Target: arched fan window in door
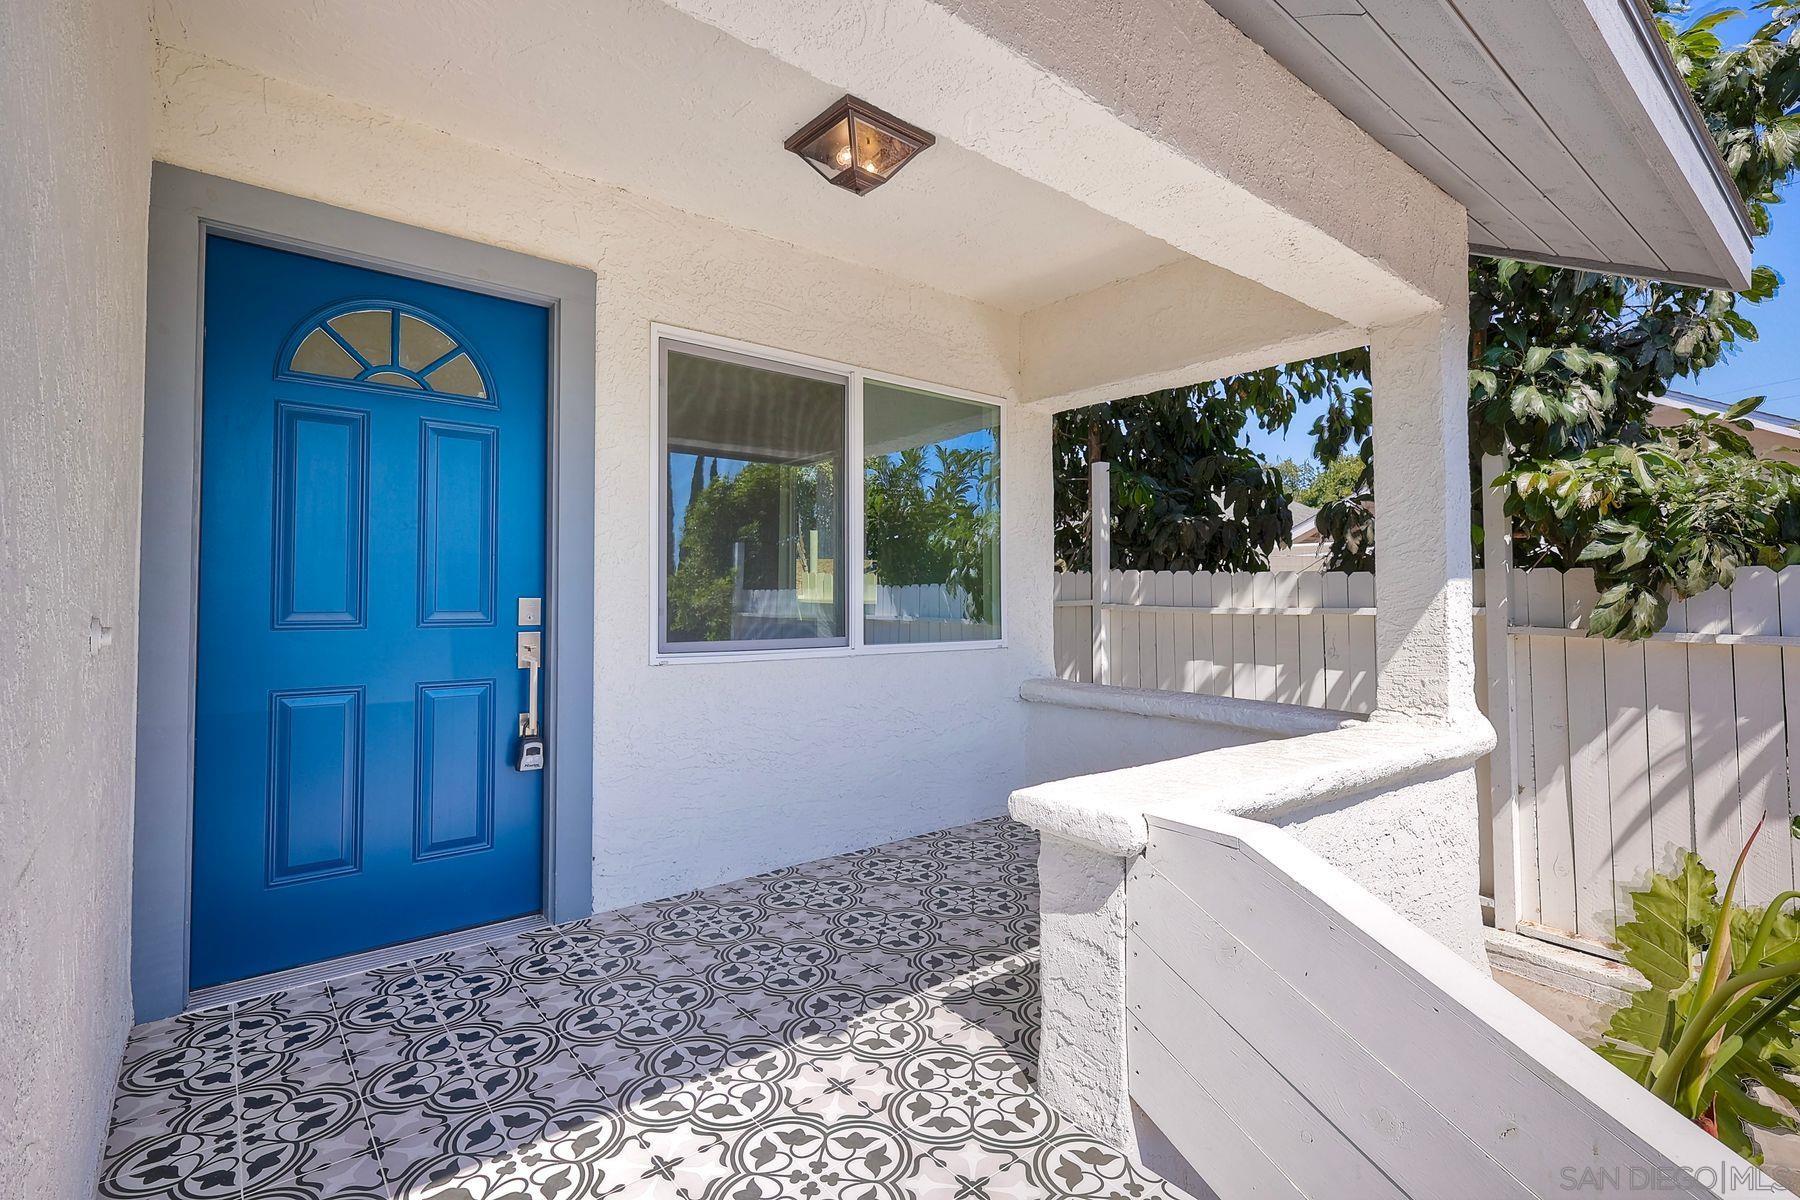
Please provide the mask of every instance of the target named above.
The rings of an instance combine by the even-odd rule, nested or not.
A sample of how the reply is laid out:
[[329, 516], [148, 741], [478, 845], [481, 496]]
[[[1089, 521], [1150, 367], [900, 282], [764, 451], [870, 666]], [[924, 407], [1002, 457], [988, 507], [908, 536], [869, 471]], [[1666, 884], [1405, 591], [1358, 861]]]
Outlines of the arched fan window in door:
[[463, 403], [494, 404], [493, 390], [487, 375], [467, 344], [440, 320], [416, 309], [385, 302], [357, 302], [335, 306], [304, 321], [284, 350], [280, 373], [288, 377], [426, 394]]

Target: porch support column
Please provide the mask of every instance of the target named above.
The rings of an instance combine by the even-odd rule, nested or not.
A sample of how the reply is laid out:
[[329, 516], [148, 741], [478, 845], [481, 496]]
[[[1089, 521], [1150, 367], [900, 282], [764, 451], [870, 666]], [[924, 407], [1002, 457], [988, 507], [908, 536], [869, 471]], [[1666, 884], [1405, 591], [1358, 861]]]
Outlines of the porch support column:
[[[1372, 720], [1414, 726], [1423, 735], [1449, 726], [1489, 736], [1475, 699], [1467, 366], [1468, 320], [1465, 265], [1459, 248], [1444, 305], [1436, 313], [1372, 331], [1371, 344], [1374, 444], [1377, 708]], [[1480, 907], [1480, 822], [1475, 771], [1471, 764], [1388, 794], [1357, 808], [1361, 825], [1344, 843], [1327, 839], [1326, 859], [1360, 879], [1397, 911], [1484, 971]], [[1351, 845], [1378, 846], [1370, 861]]]
[[1375, 330], [1371, 336], [1376, 524], [1376, 634], [1378, 663], [1377, 708], [1386, 715], [1452, 722], [1475, 717], [1467, 415], [1468, 312], [1465, 285], [1437, 313]]

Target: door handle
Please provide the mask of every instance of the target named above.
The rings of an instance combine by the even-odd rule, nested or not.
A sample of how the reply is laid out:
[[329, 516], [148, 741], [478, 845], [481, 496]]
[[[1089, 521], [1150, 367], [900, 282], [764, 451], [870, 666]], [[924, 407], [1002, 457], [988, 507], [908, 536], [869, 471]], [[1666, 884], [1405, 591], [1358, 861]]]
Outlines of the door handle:
[[527, 711], [519, 714], [519, 739], [514, 765], [521, 771], [543, 770], [545, 743], [539, 727], [539, 693], [542, 658], [542, 634], [538, 631], [522, 631], [517, 634], [517, 667], [529, 671]]

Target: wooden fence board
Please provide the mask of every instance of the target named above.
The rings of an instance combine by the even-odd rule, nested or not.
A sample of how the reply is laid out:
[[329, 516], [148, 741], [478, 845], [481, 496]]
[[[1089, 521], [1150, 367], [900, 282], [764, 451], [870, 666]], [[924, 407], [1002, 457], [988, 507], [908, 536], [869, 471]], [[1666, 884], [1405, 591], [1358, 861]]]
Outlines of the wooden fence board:
[[[1300, 672], [1300, 655], [1299, 644], [1300, 618], [1275, 617], [1274, 622], [1274, 654], [1276, 674], [1273, 696], [1279, 703], [1300, 703], [1303, 690]], [[1291, 609], [1297, 606], [1297, 574], [1290, 572], [1266, 574], [1272, 585], [1272, 602], [1275, 607]]]
[[[1351, 698], [1350, 635], [1351, 617], [1339, 615], [1328, 615], [1323, 618], [1324, 657], [1326, 692], [1325, 707], [1347, 711]], [[1348, 574], [1333, 572], [1324, 577], [1324, 594], [1327, 608], [1349, 608]]]
[[[1107, 655], [1105, 666], [1108, 676], [1101, 682], [1118, 687], [1121, 683], [1123, 658], [1122, 645], [1124, 637], [1126, 612], [1113, 608], [1103, 611], [1102, 618]], [[1124, 571], [1112, 569], [1106, 572], [1106, 593], [1110, 604], [1119, 604], [1127, 599], [1123, 594]], [[1096, 664], [1097, 672], [1101, 664]]]
[[[1120, 686], [1134, 688], [1142, 686], [1138, 652], [1139, 630], [1144, 615], [1127, 610], [1119, 613], [1120, 631], [1117, 659], [1117, 681]], [[1140, 591], [1140, 573], [1135, 570], [1120, 571], [1114, 594], [1121, 603], [1132, 606], [1140, 605], [1146, 601]]]
[[[1346, 710], [1366, 713], [1374, 711], [1377, 695], [1377, 651], [1373, 619], [1364, 617], [1351, 618], [1350, 635], [1350, 656], [1352, 680]], [[1348, 576], [1348, 604], [1354, 608], [1369, 608], [1376, 604], [1375, 578], [1370, 572], [1355, 572]]]
[[[1794, 808], [1792, 791], [1796, 781], [1800, 781], [1800, 736], [1795, 736], [1788, 728], [1787, 722], [1793, 715], [1800, 715], [1800, 649], [1785, 648], [1781, 651], [1783, 667], [1783, 724], [1786, 735], [1786, 762], [1790, 813]], [[1784, 635], [1800, 635], [1800, 567], [1787, 567], [1778, 572], [1778, 593], [1781, 627]], [[1779, 840], [1789, 847], [1791, 865], [1796, 879], [1800, 877], [1800, 839], [1780, 836]]]
[[1641, 885], [1654, 863], [1655, 829], [1651, 799], [1645, 651], [1644, 644], [1607, 639], [1603, 649], [1606, 700], [1605, 731], [1611, 815], [1615, 898], [1619, 889]]
[[[1300, 684], [1295, 697], [1296, 702], [1313, 707], [1324, 707], [1326, 703], [1326, 680], [1324, 662], [1324, 615], [1307, 615], [1296, 618]], [[1325, 604], [1324, 574], [1320, 572], [1305, 572], [1298, 576], [1294, 591], [1295, 604], [1302, 608], [1322, 608]]]
[[[1203, 694], [1218, 695], [1221, 691], [1221, 678], [1224, 672], [1214, 638], [1218, 620], [1208, 615], [1196, 615], [1193, 619], [1192, 643], [1195, 662], [1195, 685], [1191, 690]], [[1193, 602], [1198, 607], [1211, 608], [1215, 602], [1215, 576], [1205, 572], [1195, 572], [1193, 576]]]
[[[1521, 826], [1518, 868], [1520, 893], [1517, 906], [1520, 920], [1542, 921], [1542, 896], [1538, 854], [1538, 820], [1535, 779], [1536, 747], [1533, 735], [1535, 716], [1534, 694], [1536, 685], [1532, 671], [1529, 639], [1509, 638], [1507, 648], [1513, 670], [1515, 721], [1515, 761], [1514, 772], [1515, 806]], [[1509, 606], [1516, 619], [1524, 621], [1529, 613], [1528, 575], [1516, 571], [1509, 574], [1510, 588]]]
[[[1688, 646], [1688, 681], [1694, 797], [1699, 852], [1723, 877], [1740, 851], [1746, 832], [1737, 793], [1736, 764], [1735, 692], [1731, 648], [1717, 645]], [[1730, 632], [1730, 600], [1725, 593], [1714, 590], [1692, 598], [1688, 602], [1689, 627], [1700, 632]]]
[[[1274, 699], [1277, 694], [1278, 669], [1276, 655], [1276, 630], [1281, 619], [1272, 615], [1257, 615], [1252, 618], [1253, 646], [1252, 697]], [[1257, 572], [1249, 576], [1252, 606], [1259, 608], [1272, 608], [1276, 605], [1274, 579], [1270, 572]]]
[[[1652, 852], [1657, 869], [1672, 868], [1672, 848], [1695, 846], [1690, 735], [1688, 712], [1688, 657], [1686, 645], [1649, 642], [1644, 644], [1649, 763], [1654, 840]], [[1684, 632], [1687, 628], [1687, 606], [1679, 601], [1671, 604], [1665, 629]]]
[[[1242, 698], [1256, 698], [1254, 618], [1247, 616], [1234, 616], [1230, 618], [1232, 629], [1232, 666], [1230, 695]], [[1254, 603], [1250, 573], [1233, 573], [1228, 576], [1228, 604], [1232, 607], [1247, 607]]]
[[[1575, 932], [1594, 937], [1610, 936], [1614, 920], [1612, 813], [1609, 804], [1576, 802], [1590, 797], [1609, 796], [1605, 716], [1604, 643], [1596, 638], [1569, 639], [1565, 648], [1568, 690], [1570, 764], [1569, 787], [1577, 921]], [[1564, 621], [1570, 627], [1584, 627], [1593, 610], [1596, 595], [1592, 569], [1578, 569], [1564, 574]]]
[[[1166, 691], [1180, 690], [1175, 662], [1175, 636], [1176, 616], [1173, 612], [1159, 611], [1154, 618], [1154, 638], [1146, 659], [1155, 663], [1155, 688]], [[1154, 573], [1152, 587], [1153, 603], [1162, 606], [1171, 606], [1176, 602], [1174, 574], [1163, 569]]]
[[[1210, 661], [1203, 690], [1208, 694], [1225, 696], [1231, 694], [1231, 660], [1233, 641], [1230, 617], [1209, 616], [1198, 620], [1196, 630], [1196, 648], [1200, 646], [1203, 638], [1210, 652]], [[1198, 602], [1203, 586], [1210, 606], [1217, 607], [1225, 602], [1229, 594], [1226, 577], [1218, 573], [1200, 573], [1195, 592]]]
[[[1533, 720], [1535, 803], [1537, 815], [1540, 899], [1543, 923], [1561, 930], [1576, 931], [1575, 872], [1569, 785], [1568, 693], [1565, 638], [1533, 637], [1528, 639], [1534, 690]], [[1562, 624], [1564, 619], [1562, 574], [1556, 570], [1536, 569], [1526, 572], [1530, 624]]]
[[[1173, 619], [1174, 637], [1172, 653], [1174, 672], [1171, 690], [1186, 692], [1195, 691], [1196, 672], [1194, 668], [1193, 639], [1194, 615], [1190, 612], [1176, 614]], [[1194, 575], [1190, 572], [1175, 572], [1172, 577], [1172, 591], [1173, 603], [1191, 608], [1193, 604]]]
[[[1785, 726], [1781, 650], [1766, 646], [1740, 645], [1732, 647], [1737, 781], [1742, 827], [1746, 836], [1761, 820], [1766, 822], [1746, 861], [1740, 893], [1745, 903], [1765, 903], [1795, 884], [1791, 859], [1787, 846], [1788, 804], [1785, 755]], [[1740, 571], [1729, 594], [1733, 632], [1741, 634], [1779, 634], [1780, 608], [1776, 572], [1757, 566]]]

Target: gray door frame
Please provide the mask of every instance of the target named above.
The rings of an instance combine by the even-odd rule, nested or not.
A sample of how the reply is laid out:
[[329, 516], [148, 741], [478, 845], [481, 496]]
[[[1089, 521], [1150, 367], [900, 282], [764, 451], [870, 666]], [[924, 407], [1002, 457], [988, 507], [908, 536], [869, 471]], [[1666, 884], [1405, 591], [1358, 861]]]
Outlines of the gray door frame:
[[141, 1022], [178, 1013], [187, 1007], [198, 597], [204, 258], [206, 233], [215, 230], [255, 242], [543, 306], [550, 314], [547, 592], [544, 727], [548, 744], [545, 790], [544, 918], [555, 923], [592, 913], [595, 320], [596, 277], [589, 271], [156, 162], [153, 168], [150, 206], [139, 624], [139, 663], [131, 964], [135, 1017]]

